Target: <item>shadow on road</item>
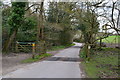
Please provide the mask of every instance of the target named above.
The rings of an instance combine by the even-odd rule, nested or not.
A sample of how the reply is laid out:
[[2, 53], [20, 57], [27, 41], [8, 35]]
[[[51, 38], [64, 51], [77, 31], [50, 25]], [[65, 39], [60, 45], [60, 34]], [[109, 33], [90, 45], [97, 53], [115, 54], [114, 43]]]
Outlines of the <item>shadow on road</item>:
[[47, 61], [67, 61], [74, 62], [78, 62], [82, 60], [79, 58], [72, 58], [60, 57], [49, 57], [51, 58], [47, 59]]

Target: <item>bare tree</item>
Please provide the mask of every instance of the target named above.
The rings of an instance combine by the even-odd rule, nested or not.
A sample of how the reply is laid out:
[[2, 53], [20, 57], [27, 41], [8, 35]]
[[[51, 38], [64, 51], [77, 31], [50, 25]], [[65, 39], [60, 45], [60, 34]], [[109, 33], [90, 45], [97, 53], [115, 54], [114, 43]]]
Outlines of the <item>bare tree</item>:
[[110, 2], [104, 2], [107, 0], [103, 0], [102, 3], [98, 4], [90, 5], [93, 6], [97, 9], [99, 10], [103, 10], [101, 15], [100, 13], [99, 16], [100, 17], [102, 17], [106, 19], [106, 21], [105, 25], [108, 26], [107, 29], [114, 29], [119, 36], [120, 34], [120, 11], [119, 6], [120, 8], [119, 4], [120, 4], [119, 0], [114, 1], [110, 0]]

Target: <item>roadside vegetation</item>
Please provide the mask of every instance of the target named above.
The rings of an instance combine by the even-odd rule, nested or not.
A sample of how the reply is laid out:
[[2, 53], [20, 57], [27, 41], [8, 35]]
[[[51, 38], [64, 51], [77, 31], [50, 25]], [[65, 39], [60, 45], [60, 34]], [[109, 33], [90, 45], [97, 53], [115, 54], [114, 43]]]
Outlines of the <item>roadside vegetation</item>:
[[34, 62], [39, 61], [44, 58], [47, 57], [53, 56], [51, 55], [53, 54], [44, 53], [46, 54], [36, 55], [35, 56], [33, 60], [33, 58], [29, 58], [22, 61], [20, 62], [25, 63], [30, 63]]
[[118, 76], [119, 69], [118, 62], [118, 54], [120, 54], [120, 50], [115, 48], [101, 48], [103, 49], [102, 51], [96, 50], [94, 55], [92, 57], [90, 61], [88, 61], [82, 62], [84, 68], [87, 76], [89, 78], [117, 78]]

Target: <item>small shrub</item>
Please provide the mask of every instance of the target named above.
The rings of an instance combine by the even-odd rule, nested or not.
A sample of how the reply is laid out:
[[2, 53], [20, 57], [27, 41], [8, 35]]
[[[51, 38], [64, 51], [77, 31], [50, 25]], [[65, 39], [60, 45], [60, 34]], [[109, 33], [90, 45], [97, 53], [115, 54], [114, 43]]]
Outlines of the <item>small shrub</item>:
[[80, 51], [80, 57], [82, 58], [86, 58], [86, 54], [85, 49], [86, 51], [85, 47], [85, 45]]

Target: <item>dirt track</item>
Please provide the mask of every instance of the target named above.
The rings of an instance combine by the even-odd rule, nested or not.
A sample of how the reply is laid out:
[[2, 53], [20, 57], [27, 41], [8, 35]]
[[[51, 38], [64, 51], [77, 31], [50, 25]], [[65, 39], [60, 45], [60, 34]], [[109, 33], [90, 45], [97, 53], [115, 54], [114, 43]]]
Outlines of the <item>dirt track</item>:
[[21, 66], [27, 65], [20, 62], [25, 59], [30, 57], [31, 55], [32, 54], [22, 53], [17, 54], [13, 53], [10, 55], [6, 55], [2, 56], [2, 73], [3, 75], [8, 73], [9, 72], [10, 72], [17, 69], [18, 68], [23, 67]]

